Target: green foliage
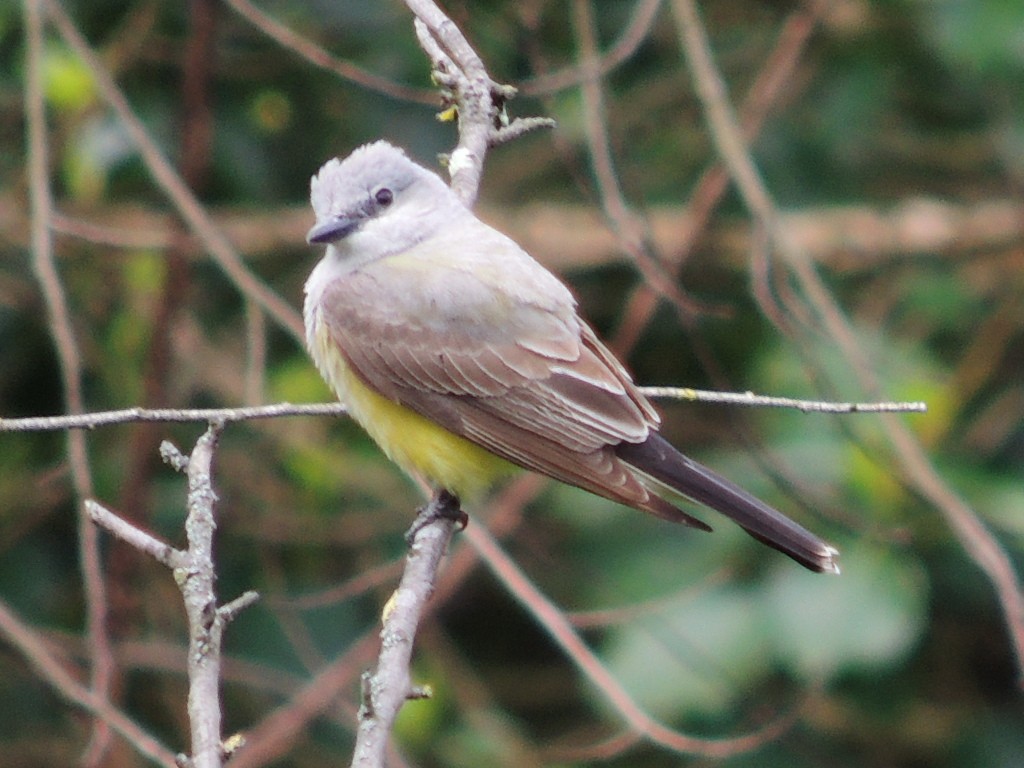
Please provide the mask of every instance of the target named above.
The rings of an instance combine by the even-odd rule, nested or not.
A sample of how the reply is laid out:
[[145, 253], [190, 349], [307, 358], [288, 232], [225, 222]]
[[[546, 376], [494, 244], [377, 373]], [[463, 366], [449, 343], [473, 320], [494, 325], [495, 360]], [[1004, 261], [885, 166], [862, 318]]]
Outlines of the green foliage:
[[607, 641], [606, 652], [610, 668], [645, 708], [665, 720], [724, 713], [739, 707], [774, 673], [785, 671], [808, 684], [858, 672], [878, 673], [903, 660], [923, 632], [927, 597], [922, 569], [904, 554], [894, 555], [876, 547], [863, 544], [843, 552], [843, 576], [837, 585], [784, 564], [758, 582], [721, 584], [664, 604], [656, 614], [613, 632]]

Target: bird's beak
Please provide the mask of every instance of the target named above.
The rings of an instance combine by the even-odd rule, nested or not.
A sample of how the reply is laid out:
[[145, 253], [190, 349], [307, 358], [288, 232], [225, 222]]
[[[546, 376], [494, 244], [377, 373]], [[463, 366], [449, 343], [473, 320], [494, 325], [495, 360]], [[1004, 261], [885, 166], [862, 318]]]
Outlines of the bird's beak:
[[359, 226], [360, 220], [344, 216], [336, 216], [323, 221], [318, 221], [308, 232], [306, 237], [308, 244], [325, 244], [334, 242], [347, 236]]

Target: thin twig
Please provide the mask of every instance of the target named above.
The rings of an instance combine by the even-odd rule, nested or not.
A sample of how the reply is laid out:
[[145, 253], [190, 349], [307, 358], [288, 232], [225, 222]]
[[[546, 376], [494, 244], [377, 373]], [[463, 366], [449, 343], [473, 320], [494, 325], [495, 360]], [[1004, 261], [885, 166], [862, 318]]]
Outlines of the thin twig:
[[752, 407], [766, 407], [795, 409], [808, 413], [812, 412], [842, 414], [866, 413], [927, 412], [927, 404], [919, 401], [905, 402], [834, 402], [806, 400], [760, 395], [748, 391], [736, 393], [711, 391], [674, 387], [642, 387], [641, 389], [646, 396], [653, 398], [661, 398]]
[[580, 68], [584, 76], [581, 85], [583, 121], [588, 150], [596, 180], [602, 209], [623, 250], [628, 253], [644, 277], [647, 285], [674, 304], [683, 315], [695, 315], [699, 308], [708, 311], [707, 307], [700, 307], [680, 290], [663, 263], [653, 251], [647, 222], [630, 208], [619, 183], [613, 160], [601, 79], [594, 18], [590, 0], [576, 0], [573, 4], [573, 23], [579, 49]]
[[603, 77], [631, 58], [649, 35], [663, 0], [639, 0], [630, 19], [616, 42], [605, 52], [597, 56], [593, 67], [574, 64], [559, 70], [546, 73], [522, 82], [517, 87], [522, 95], [540, 98], [554, 95], [561, 91], [578, 86], [587, 79], [594, 76]]
[[[765, 62], [747, 93], [740, 110], [741, 125], [748, 140], [753, 140], [761, 129], [771, 108], [783, 94], [791, 94], [790, 83], [799, 58], [816, 26], [822, 3], [810, 3], [794, 10], [785, 21]], [[707, 227], [713, 213], [728, 188], [728, 172], [721, 160], [715, 160], [700, 176], [684, 206], [685, 215], [677, 217], [681, 222], [670, 228], [671, 240], [662, 237], [661, 251], [667, 253], [666, 260], [671, 262], [673, 277], [680, 271]], [[634, 292], [622, 313], [625, 320], [616, 333], [613, 345], [615, 349], [624, 352], [631, 350], [653, 315], [657, 305], [655, 289], [643, 282]], [[863, 243], [854, 244], [852, 233], [857, 228], [849, 227], [846, 233], [852, 237], [843, 241], [846, 246], [855, 249]], [[818, 228], [824, 217], [819, 216], [812, 220]], [[786, 220], [787, 230], [794, 231], [794, 222]]]
[[295, 405], [285, 402], [271, 405], [235, 408], [195, 409], [148, 409], [136, 407], [111, 411], [48, 417], [31, 417], [12, 419], [0, 419], [0, 432], [24, 432], [92, 429], [102, 426], [140, 422], [160, 422], [183, 423], [221, 421], [228, 423], [240, 421], [288, 416], [338, 416], [347, 414], [345, 406], [339, 403], [305, 404]]
[[85, 508], [92, 522], [103, 528], [135, 549], [150, 556], [162, 564], [172, 569], [185, 567], [188, 563], [187, 553], [183, 552], [127, 521], [94, 500], [86, 500]]
[[[673, 0], [673, 8], [680, 34], [680, 44], [691, 69], [698, 93], [703, 103], [710, 133], [747, 207], [765, 229], [775, 252], [782, 257], [795, 276], [803, 292], [821, 319], [825, 331], [838, 346], [861, 386], [872, 395], [881, 391], [881, 386], [851, 326], [805, 253], [792, 242], [778, 222], [778, 213], [753, 161], [729, 101], [725, 85], [713, 61], [706, 33], [694, 0]], [[879, 420], [909, 481], [943, 514], [966, 551], [994, 585], [1004, 613], [1017, 662], [1019, 684], [1024, 686], [1024, 597], [1016, 570], [1007, 553], [973, 510], [942, 478], [916, 438], [903, 421], [890, 414], [882, 414]]]
[[433, 106], [439, 102], [436, 90], [418, 88], [393, 81], [368, 71], [353, 63], [337, 58], [327, 51], [278, 21], [246, 0], [225, 0], [228, 6], [281, 46], [292, 51], [317, 67], [332, 72], [340, 77], [368, 90], [386, 95], [392, 99]]

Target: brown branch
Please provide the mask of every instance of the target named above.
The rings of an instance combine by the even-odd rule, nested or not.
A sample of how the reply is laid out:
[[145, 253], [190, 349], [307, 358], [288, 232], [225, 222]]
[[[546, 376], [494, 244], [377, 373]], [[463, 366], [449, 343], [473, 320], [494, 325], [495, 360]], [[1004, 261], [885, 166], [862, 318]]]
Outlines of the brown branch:
[[230, 763], [230, 768], [260, 768], [281, 757], [308, 723], [330, 707], [337, 706], [337, 698], [350, 691], [361, 670], [372, 658], [378, 647], [379, 640], [375, 633], [367, 633], [364, 637], [350, 646], [344, 653], [323, 669], [299, 691], [290, 696], [289, 700], [246, 733], [246, 747]]
[[[85, 409], [82, 387], [82, 363], [73, 330], [73, 324], [54, 259], [50, 229], [54, 208], [49, 185], [49, 165], [43, 89], [43, 19], [39, 0], [25, 0], [24, 8], [27, 39], [27, 80], [25, 96], [28, 135], [31, 214], [32, 265], [42, 292], [58, 357], [66, 406], [70, 413], [82, 413]], [[67, 448], [78, 513], [78, 529], [80, 560], [86, 603], [86, 629], [92, 651], [90, 688], [99, 700], [106, 701], [109, 696], [114, 672], [114, 665], [107, 628], [108, 597], [101, 568], [98, 536], [84, 509], [84, 501], [92, 495], [92, 479], [85, 435], [80, 432], [68, 432]], [[109, 746], [110, 734], [105, 720], [95, 720], [91, 740], [83, 759], [84, 766], [95, 766], [101, 762]]]
[[595, 76], [602, 78], [631, 58], [643, 42], [647, 39], [662, 4], [662, 0], [638, 0], [633, 13], [618, 39], [605, 53], [596, 55], [592, 68], [576, 64], [523, 81], [517, 87], [522, 95], [540, 98], [553, 95], [561, 91], [579, 86], [586, 80]]
[[174, 754], [103, 696], [79, 682], [47, 648], [44, 639], [22, 622], [11, 608], [0, 599], [0, 632], [8, 643], [20, 653], [59, 697], [88, 713], [108, 726], [119, 735], [140, 754], [165, 768], [176, 768], [177, 764]]
[[513, 596], [538, 622], [581, 672], [622, 717], [632, 733], [666, 749], [683, 754], [722, 758], [758, 748], [792, 727], [798, 715], [798, 710], [777, 718], [764, 728], [747, 735], [720, 739], [707, 739], [690, 736], [669, 728], [655, 720], [640, 707], [578, 635], [564, 612], [541, 593], [517, 565], [500, 547], [482, 525], [468, 526], [464, 534], [481, 559]]
[[595, 26], [590, 0], [575, 0], [573, 4], [573, 24], [580, 53], [580, 68], [584, 75], [581, 86], [583, 121], [589, 154], [597, 182], [598, 192], [603, 211], [622, 248], [632, 259], [652, 289], [675, 305], [685, 317], [710, 309], [700, 305], [681, 291], [664, 265], [653, 251], [646, 221], [631, 210], [621, 189], [612, 159], [611, 144], [605, 112], [604, 98], [600, 75]]
[[[784, 23], [773, 48], [741, 105], [741, 124], [747, 139], [752, 140], [761, 129], [771, 108], [787, 89], [800, 56], [816, 26], [821, 10], [821, 3], [811, 3], [792, 12]], [[693, 251], [700, 237], [705, 235], [713, 213], [724, 195], [728, 185], [729, 173], [721, 161], [716, 161], [702, 173], [684, 207], [685, 213], [678, 225], [671, 230], [672, 239], [661, 246], [660, 252], [670, 254], [666, 258], [673, 263], [673, 272], [677, 273]], [[654, 288], [643, 283], [631, 296], [623, 313], [624, 321], [616, 335], [614, 346], [617, 350], [628, 351], [634, 346], [653, 315], [656, 305]], [[836, 250], [846, 250], [853, 240], [836, 241]], [[812, 225], [822, 220], [816, 218], [808, 222]], [[716, 244], [716, 252], [721, 252], [722, 244]], [[749, 251], [749, 246], [743, 244], [744, 253]], [[863, 231], [857, 229], [857, 241]], [[793, 227], [793, 222], [787, 222], [787, 227]]]
[[[839, 273], [862, 274], [897, 265], [908, 258], [947, 261], [1003, 253], [1024, 245], [1024, 207], [1018, 199], [995, 199], [961, 203], [921, 197], [911, 198], [884, 207], [865, 205], [839, 205], [779, 212], [779, 220], [796, 246], [817, 262]], [[602, 215], [582, 205], [545, 201], [520, 206], [478, 207], [481, 217], [510, 236], [548, 267], [559, 271], [622, 262], [624, 253], [618, 237], [602, 224]], [[89, 214], [90, 220], [54, 211], [51, 230], [76, 240], [126, 250], [162, 250], [170, 247], [173, 228], [172, 216], [133, 204], [117, 204]], [[302, 242], [312, 217], [307, 206], [279, 206], [256, 211], [239, 208], [211, 209], [211, 220], [251, 261], [275, 255]], [[674, 270], [688, 253], [689, 231], [700, 228], [703, 192], [697, 190], [683, 211], [676, 205], [656, 205], [644, 208], [654, 250], [665, 255]], [[704, 243], [715, 253], [717, 262], [735, 268], [745, 267], [753, 245], [748, 223], [723, 220], [717, 227], [703, 231]], [[0, 237], [17, 247], [29, 246], [27, 220], [19, 215], [23, 207], [12, 195], [0, 193]], [[190, 239], [186, 251], [192, 258], [202, 254], [198, 243]]]
[[[849, 322], [821, 279], [807, 255], [795, 245], [781, 226], [775, 205], [755, 166], [729, 101], [725, 85], [713, 62], [708, 41], [694, 0], [673, 0], [673, 8], [679, 30], [680, 44], [691, 69], [712, 138], [750, 212], [765, 230], [775, 251], [792, 271], [804, 294], [818, 315], [828, 336], [837, 344], [860, 386], [874, 398], [881, 390], [880, 383]], [[942, 513], [968, 554], [992, 582], [1001, 604], [1017, 661], [1020, 685], [1024, 685], [1024, 595], [1014, 566], [1007, 553], [973, 510], [942, 478], [916, 438], [902, 421], [890, 414], [882, 414], [880, 420], [903, 470], [912, 485]]]
[[434, 106], [439, 102], [436, 90], [418, 88], [393, 81], [368, 71], [353, 63], [340, 59], [278, 21], [246, 0], [225, 0], [228, 6], [281, 46], [293, 52], [315, 66], [333, 73], [340, 77], [368, 90], [382, 94], [396, 100]]
[[248, 300], [245, 305], [246, 335], [246, 363], [244, 379], [244, 401], [247, 406], [255, 406], [264, 399], [268, 354], [266, 332], [266, 316], [256, 303]]

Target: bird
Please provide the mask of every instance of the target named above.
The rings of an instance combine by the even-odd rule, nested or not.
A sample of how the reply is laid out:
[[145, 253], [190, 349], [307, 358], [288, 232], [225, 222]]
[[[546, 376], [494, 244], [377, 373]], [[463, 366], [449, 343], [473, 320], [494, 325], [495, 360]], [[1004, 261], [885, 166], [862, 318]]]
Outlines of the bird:
[[511, 239], [478, 218], [436, 173], [411, 160], [403, 150], [383, 140], [359, 146], [346, 157], [329, 159], [311, 179], [310, 198], [316, 221], [306, 236], [309, 244], [327, 246], [305, 284], [304, 318], [308, 349], [317, 369], [353, 417], [398, 467], [436, 489], [472, 501], [523, 468], [664, 519], [710, 532], [711, 527], [679, 506], [680, 496], [725, 514], [751, 535], [815, 572], [838, 573], [837, 549], [729, 480], [681, 453], [659, 434], [660, 416], [624, 367], [581, 316], [571, 289]]

